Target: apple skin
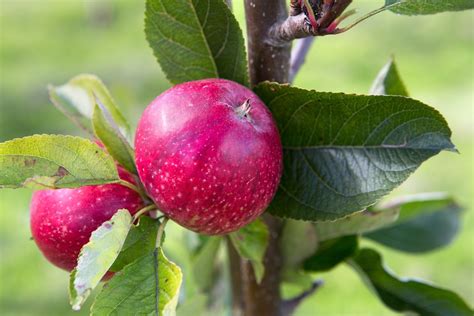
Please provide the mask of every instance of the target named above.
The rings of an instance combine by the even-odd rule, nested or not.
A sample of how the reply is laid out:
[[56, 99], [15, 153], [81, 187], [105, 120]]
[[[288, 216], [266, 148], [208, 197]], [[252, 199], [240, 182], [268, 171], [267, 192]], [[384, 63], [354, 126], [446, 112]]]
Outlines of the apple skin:
[[[236, 230], [247, 224], [263, 213], [271, 201], [277, 189], [282, 171], [282, 148], [278, 130], [270, 112], [261, 100], [250, 90], [234, 82], [221, 79], [205, 79], [177, 85], [161, 94], [146, 108], [139, 122], [135, 139], [136, 151], [136, 164], [140, 178], [147, 191], [162, 212], [181, 225], [196, 232], [209, 235], [225, 234]], [[248, 100], [249, 108], [245, 108], [244, 103]], [[249, 110], [245, 116], [245, 110]]]
[[[118, 209], [126, 208], [132, 214], [136, 213], [144, 204], [139, 194], [124, 186], [117, 184], [105, 184], [107, 185], [87, 186], [71, 189], [42, 190], [34, 192], [30, 206], [30, 226], [33, 238], [43, 255], [54, 265], [65, 270], [70, 271], [75, 268], [78, 256], [83, 245], [87, 243], [93, 231], [114, 215]], [[119, 174], [121, 178], [133, 183], [133, 178], [119, 166]], [[109, 273], [108, 277], [113, 275]]]

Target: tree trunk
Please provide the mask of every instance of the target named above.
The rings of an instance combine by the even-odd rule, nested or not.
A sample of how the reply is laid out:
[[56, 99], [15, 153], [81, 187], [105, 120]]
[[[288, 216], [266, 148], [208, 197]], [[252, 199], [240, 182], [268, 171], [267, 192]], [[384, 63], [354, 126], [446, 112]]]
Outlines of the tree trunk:
[[281, 42], [275, 45], [269, 36], [269, 32], [272, 26], [279, 22], [283, 22], [288, 16], [285, 0], [245, 0], [245, 8], [247, 27], [249, 67], [251, 84], [253, 85], [266, 80], [284, 83], [288, 82], [288, 77], [291, 42]]
[[[233, 287], [233, 310], [234, 315], [255, 316], [281, 316], [280, 275], [282, 261], [279, 243], [282, 221], [266, 213], [263, 218], [269, 229], [270, 233], [269, 245], [264, 258], [265, 273], [261, 283], [257, 284], [251, 264], [233, 255], [233, 250], [229, 249], [229, 256]], [[245, 9], [247, 26], [250, 81], [252, 86], [266, 80], [284, 83], [288, 82], [288, 78], [291, 43], [272, 43], [268, 35], [270, 28], [276, 23], [287, 19], [286, 0], [245, 0]]]
[[260, 285], [256, 282], [253, 268], [249, 262], [241, 262], [243, 301], [243, 316], [253, 316], [257, 315], [266, 316], [278, 316], [282, 315], [281, 307], [280, 284], [280, 273], [282, 261], [279, 243], [281, 232], [282, 224], [281, 220], [267, 214], [262, 217], [269, 228], [270, 234], [269, 244], [264, 259], [265, 273]]

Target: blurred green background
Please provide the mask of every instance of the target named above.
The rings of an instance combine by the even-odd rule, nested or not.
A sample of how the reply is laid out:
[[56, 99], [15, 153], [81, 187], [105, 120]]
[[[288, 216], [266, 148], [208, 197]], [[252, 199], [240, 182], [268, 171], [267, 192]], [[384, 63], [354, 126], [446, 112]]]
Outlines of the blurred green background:
[[[386, 262], [398, 275], [410, 277], [416, 276], [456, 291], [472, 306], [474, 302], [474, 199], [473, 173], [474, 37], [474, 14], [469, 12], [449, 13], [423, 17], [404, 17], [385, 12], [342, 35], [317, 39], [294, 85], [324, 91], [338, 91], [352, 93], [366, 93], [378, 71], [393, 54], [396, 58], [400, 72], [412, 96], [433, 106], [443, 113], [453, 130], [453, 140], [461, 154], [442, 153], [426, 163], [392, 195], [433, 191], [446, 191], [452, 193], [466, 209], [462, 233], [451, 247], [422, 256], [398, 253], [369, 242], [363, 244], [378, 247], [384, 255]], [[169, 87], [146, 42], [143, 32], [144, 1], [108, 0], [85, 1], [73, 0], [0, 0], [0, 141], [37, 133], [78, 134], [77, 130], [48, 101], [46, 84], [62, 84], [77, 73], [93, 72], [103, 78], [134, 127], [143, 108], [158, 94]], [[0, 314], [5, 315], [72, 315], [68, 303], [67, 291], [68, 275], [52, 266], [44, 259], [30, 239], [28, 209], [31, 192], [27, 190], [2, 190], [0, 194]], [[306, 300], [297, 311], [296, 315], [393, 315], [364, 286], [349, 268], [343, 265], [330, 273], [319, 276], [325, 280], [325, 285], [312, 297]], [[174, 227], [176, 239], [169, 238], [168, 251], [171, 258], [183, 265], [186, 273], [190, 273], [179, 229]], [[383, 1], [355, 0], [353, 6], [363, 12], [381, 5]], [[243, 1], [234, 0], [234, 11], [243, 28]], [[86, 309], [74, 315], [87, 315]]]

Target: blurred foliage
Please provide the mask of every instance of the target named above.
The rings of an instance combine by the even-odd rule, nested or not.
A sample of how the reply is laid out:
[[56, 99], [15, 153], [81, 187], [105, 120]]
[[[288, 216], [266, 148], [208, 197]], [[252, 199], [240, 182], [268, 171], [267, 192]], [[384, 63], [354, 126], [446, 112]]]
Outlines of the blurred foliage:
[[[362, 246], [377, 247], [398, 275], [420, 277], [459, 292], [471, 306], [474, 302], [474, 244], [473, 129], [474, 84], [473, 71], [474, 16], [472, 12], [449, 13], [423, 17], [403, 17], [386, 11], [342, 35], [316, 39], [303, 69], [296, 79], [295, 85], [321, 91], [335, 91], [367, 93], [376, 74], [392, 54], [396, 57], [399, 70], [411, 96], [435, 107], [445, 116], [453, 130], [453, 140], [462, 154], [443, 153], [423, 165], [394, 195], [432, 191], [448, 191], [467, 208], [461, 235], [450, 248], [420, 256], [398, 253], [365, 240]], [[158, 94], [169, 87], [146, 42], [143, 30], [144, 1], [110, 0], [92, 1], [0, 0], [0, 141], [37, 133], [79, 134], [78, 130], [48, 103], [46, 84], [60, 84], [79, 73], [95, 73], [103, 79], [133, 127], [145, 106]], [[87, 315], [88, 306], [80, 313], [73, 313], [68, 304], [67, 291], [68, 275], [46, 262], [30, 239], [28, 209], [31, 192], [27, 190], [0, 190], [0, 310], [2, 315]], [[393, 315], [361, 283], [358, 276], [345, 265], [341, 265], [332, 272], [316, 275], [325, 279], [324, 286], [302, 304], [295, 314], [300, 316], [321, 315]], [[166, 243], [169, 257], [183, 267], [185, 275], [191, 273], [190, 258], [184, 246], [183, 231], [174, 225]], [[383, 1], [356, 0], [354, 5], [361, 13], [381, 5]], [[234, 11], [243, 28], [243, 1], [234, 1]], [[294, 294], [295, 288], [286, 285], [283, 293], [288, 296]]]

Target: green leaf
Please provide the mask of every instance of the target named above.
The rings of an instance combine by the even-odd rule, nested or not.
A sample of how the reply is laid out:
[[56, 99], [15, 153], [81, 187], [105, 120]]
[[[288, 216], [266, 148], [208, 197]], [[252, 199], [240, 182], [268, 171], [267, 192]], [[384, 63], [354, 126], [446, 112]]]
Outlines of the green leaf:
[[132, 225], [121, 251], [117, 258], [110, 269], [111, 271], [116, 272], [122, 270], [125, 266], [142, 257], [152, 252], [155, 247], [157, 232], [159, 226], [159, 222], [147, 216], [141, 216], [137, 225]]
[[222, 78], [232, 80], [248, 87], [248, 75], [244, 39], [238, 23], [230, 10], [222, 0], [210, 0], [206, 1], [194, 0], [146, 0], [145, 29], [146, 37], [165, 74], [171, 83], [176, 84], [189, 81], [208, 78]]
[[312, 256], [304, 261], [303, 268], [308, 271], [326, 271], [330, 270], [351, 256], [356, 252], [358, 245], [358, 240], [357, 236], [347, 236], [325, 241], [320, 243], [317, 252]]
[[255, 91], [271, 110], [279, 128], [284, 152], [284, 169], [279, 189], [268, 211], [276, 216], [315, 221], [337, 219], [365, 209], [390, 192], [408, 178], [418, 167], [421, 163], [443, 150], [456, 150], [450, 140], [451, 132], [444, 118], [434, 109], [416, 100], [398, 96], [368, 96], [310, 91], [268, 82], [256, 86]]
[[432, 194], [422, 194], [405, 197], [395, 200], [380, 208], [381, 212], [396, 211], [400, 212], [400, 217], [396, 222], [389, 226], [364, 235], [364, 237], [369, 238], [386, 246], [402, 251], [414, 253], [420, 253], [434, 250], [438, 248], [446, 246], [453, 241], [460, 229], [462, 208], [455, 202], [453, 198], [443, 194], [436, 193]]
[[283, 260], [283, 266], [287, 268], [298, 268], [304, 260], [316, 252], [319, 237], [316, 233], [313, 223], [303, 221], [287, 220], [284, 225], [280, 240], [280, 244]]
[[445, 316], [447, 315], [466, 316], [474, 314], [471, 309], [456, 293], [419, 281], [398, 278], [385, 268], [380, 255], [376, 251], [369, 249], [361, 249], [355, 257], [348, 262], [355, 268], [365, 282], [379, 297], [387, 307], [399, 312], [413, 312], [423, 315]]
[[319, 240], [322, 241], [342, 236], [355, 235], [361, 234], [367, 232], [373, 231], [390, 224], [397, 220], [399, 213], [399, 209], [388, 209], [381, 211], [367, 210], [343, 218], [335, 221], [316, 222], [314, 225]]
[[137, 175], [137, 171], [135, 166], [134, 151], [129, 143], [121, 133], [110, 115], [110, 112], [100, 103], [94, 107], [93, 115], [92, 119], [94, 132], [97, 137], [101, 140], [107, 150], [116, 161], [127, 170]]
[[131, 137], [129, 125], [126, 120], [117, 107], [110, 93], [104, 84], [97, 76], [89, 74], [82, 74], [73, 78], [66, 84], [59, 86], [49, 86], [50, 101], [62, 112], [80, 127], [92, 134], [92, 126], [91, 121], [97, 99], [101, 102], [110, 114], [111, 118], [119, 128], [120, 132], [127, 138]]
[[400, 77], [395, 61], [392, 58], [380, 71], [377, 76], [370, 90], [370, 94], [375, 95], [391, 95], [408, 96], [408, 93]]
[[22, 138], [14, 139], [0, 144], [0, 187], [13, 188], [25, 187], [38, 188], [69, 188], [88, 185], [95, 185], [118, 182], [119, 178], [115, 164], [111, 157], [91, 141], [78, 137], [59, 135], [35, 135]]
[[422, 15], [433, 14], [448, 11], [459, 11], [466, 10], [474, 8], [474, 0], [385, 0], [385, 6], [390, 6], [389, 9], [391, 11], [398, 14], [409, 15]]
[[178, 301], [179, 292], [182, 280], [182, 273], [180, 268], [165, 257], [161, 248], [160, 248], [128, 265], [119, 273], [114, 276], [103, 288], [97, 297], [91, 309], [91, 315], [175, 315], [176, 306]]
[[269, 233], [268, 228], [264, 222], [260, 219], [258, 219], [253, 222], [245, 226], [236, 232], [229, 234], [231, 240], [234, 246], [241, 257], [250, 260], [254, 270], [257, 282], [261, 281], [264, 275], [264, 268], [263, 261], [269, 240]]
[[214, 279], [215, 273], [215, 263], [220, 244], [221, 244], [221, 237], [207, 237], [202, 246], [198, 251], [192, 258], [193, 266], [193, 274], [198, 287], [204, 291], [208, 290], [212, 285]]
[[92, 290], [96, 287], [112, 265], [119, 254], [122, 247], [126, 239], [132, 223], [132, 218], [128, 210], [120, 208], [110, 220], [105, 222], [97, 229], [92, 234], [88, 243], [84, 245], [78, 258], [78, 262], [76, 267], [70, 275], [70, 300], [74, 310], [79, 310], [89, 295]]

